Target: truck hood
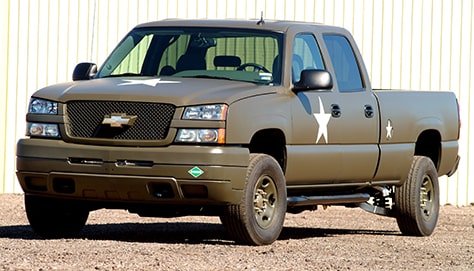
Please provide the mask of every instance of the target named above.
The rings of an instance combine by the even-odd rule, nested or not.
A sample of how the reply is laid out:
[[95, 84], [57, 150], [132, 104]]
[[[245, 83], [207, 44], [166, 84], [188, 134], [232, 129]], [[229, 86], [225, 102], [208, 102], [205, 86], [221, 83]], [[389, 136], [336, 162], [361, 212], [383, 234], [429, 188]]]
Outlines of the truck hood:
[[36, 97], [61, 102], [63, 103], [74, 100], [93, 100], [97, 101], [104, 100], [114, 100], [144, 102], [150, 102], [169, 103], [178, 106], [212, 103], [225, 103], [230, 104], [236, 101], [247, 97], [272, 93], [276, 92], [276, 88], [272, 86], [255, 84], [254, 83], [226, 80], [202, 78], [146, 77], [130, 77], [122, 78], [104, 78], [53, 85], [41, 89], [33, 95]]

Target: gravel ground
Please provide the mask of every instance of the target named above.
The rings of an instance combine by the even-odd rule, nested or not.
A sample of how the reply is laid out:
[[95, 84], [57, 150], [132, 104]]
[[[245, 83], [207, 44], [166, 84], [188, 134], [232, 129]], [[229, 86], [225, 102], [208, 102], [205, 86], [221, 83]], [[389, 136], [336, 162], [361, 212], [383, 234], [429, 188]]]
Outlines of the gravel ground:
[[24, 210], [22, 195], [0, 194], [0, 270], [232, 270], [474, 270], [474, 207], [464, 207], [442, 206], [437, 228], [432, 236], [423, 238], [401, 236], [394, 219], [370, 214], [358, 209], [349, 209], [341, 207], [331, 207], [311, 212], [307, 211], [297, 215], [287, 214], [284, 229], [279, 239], [273, 245], [257, 247], [235, 245], [228, 237], [217, 217], [186, 217], [173, 219], [153, 218], [144, 218], [119, 210], [101, 210], [92, 212], [80, 238], [51, 240], [43, 239], [34, 234], [28, 224]]

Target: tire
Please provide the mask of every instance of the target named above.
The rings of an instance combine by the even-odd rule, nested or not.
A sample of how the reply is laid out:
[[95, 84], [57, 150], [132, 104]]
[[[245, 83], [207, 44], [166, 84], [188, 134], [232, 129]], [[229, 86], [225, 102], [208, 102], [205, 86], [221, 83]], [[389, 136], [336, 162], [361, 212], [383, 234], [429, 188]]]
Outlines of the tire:
[[431, 159], [424, 156], [415, 156], [413, 160], [409, 174], [404, 184], [400, 187], [396, 188], [394, 198], [397, 222], [402, 234], [410, 236], [427, 236], [431, 235], [435, 228], [438, 220], [439, 212], [439, 185], [437, 171]]
[[44, 238], [68, 238], [78, 236], [85, 224], [87, 220], [89, 213], [87, 209], [79, 207], [78, 205], [68, 201], [47, 198], [28, 195], [25, 195], [25, 207], [28, 220], [35, 233]]
[[263, 154], [251, 154], [242, 198], [240, 204], [232, 205], [228, 206], [221, 217], [221, 220], [226, 227], [231, 237], [238, 243], [250, 245], [267, 245], [273, 243], [279, 236], [283, 227], [286, 212], [287, 198], [285, 179], [282, 170], [277, 162], [273, 157]]

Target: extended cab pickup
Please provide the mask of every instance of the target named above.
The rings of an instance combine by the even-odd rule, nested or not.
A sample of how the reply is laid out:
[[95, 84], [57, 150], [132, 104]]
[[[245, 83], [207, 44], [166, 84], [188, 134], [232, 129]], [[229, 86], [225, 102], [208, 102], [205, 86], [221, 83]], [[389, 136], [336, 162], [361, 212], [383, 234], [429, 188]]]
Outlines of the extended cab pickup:
[[76, 235], [82, 230], [91, 211], [101, 208], [120, 208], [144, 216], [169, 217], [188, 215], [217, 215], [237, 242], [255, 245], [270, 244], [277, 239], [282, 229], [286, 212], [296, 213], [330, 205], [356, 206], [377, 214], [395, 217], [402, 234], [427, 237], [435, 229], [439, 211], [439, 191], [438, 176], [454, 174], [459, 161], [458, 144], [460, 124], [457, 100], [454, 93], [383, 90], [373, 91], [361, 56], [352, 36], [344, 29], [326, 25], [284, 21], [188, 20], [165, 20], [138, 25], [119, 44], [99, 70], [93, 63], [80, 63], [75, 68], [72, 82], [45, 87], [32, 95], [27, 116], [27, 137], [18, 141], [17, 149], [17, 176], [25, 193], [25, 208], [31, 226], [38, 235], [52, 238]]

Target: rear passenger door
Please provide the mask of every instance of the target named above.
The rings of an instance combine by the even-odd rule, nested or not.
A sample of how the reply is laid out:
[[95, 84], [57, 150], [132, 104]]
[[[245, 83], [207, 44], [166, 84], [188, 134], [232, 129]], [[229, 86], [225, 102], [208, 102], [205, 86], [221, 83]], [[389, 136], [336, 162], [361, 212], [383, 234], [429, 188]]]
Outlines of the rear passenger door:
[[379, 118], [377, 102], [370, 88], [368, 82], [364, 82], [361, 68], [363, 64], [357, 58], [352, 44], [343, 34], [323, 34], [323, 38], [326, 49], [329, 54], [329, 58], [325, 62], [331, 62], [333, 70], [332, 72], [338, 99], [330, 105], [331, 109], [333, 125], [330, 130], [330, 139], [328, 144], [339, 146], [342, 152], [340, 161], [341, 169], [339, 178], [343, 180], [350, 180], [356, 182], [360, 180], [370, 180], [375, 173], [379, 154], [378, 147], [379, 125]]

